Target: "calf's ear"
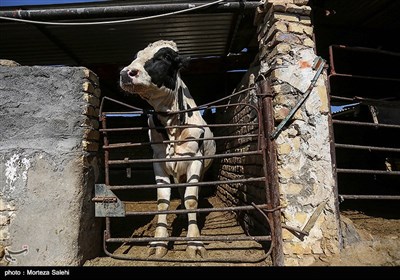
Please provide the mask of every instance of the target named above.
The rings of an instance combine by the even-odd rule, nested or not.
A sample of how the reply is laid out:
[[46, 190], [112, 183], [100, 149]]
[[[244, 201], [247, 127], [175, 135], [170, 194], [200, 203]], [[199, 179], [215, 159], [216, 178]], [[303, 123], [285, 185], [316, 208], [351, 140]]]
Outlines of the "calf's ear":
[[175, 60], [177, 64], [179, 69], [183, 68], [187, 68], [189, 66], [190, 60], [191, 60], [189, 56], [185, 56], [179, 55], [175, 58]]

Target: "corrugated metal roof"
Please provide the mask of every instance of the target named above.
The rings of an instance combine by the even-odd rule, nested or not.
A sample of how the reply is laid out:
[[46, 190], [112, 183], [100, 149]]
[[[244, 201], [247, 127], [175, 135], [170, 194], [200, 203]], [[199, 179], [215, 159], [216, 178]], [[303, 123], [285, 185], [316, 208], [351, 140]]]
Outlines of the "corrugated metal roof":
[[[227, 12], [218, 12], [181, 14], [160, 18], [121, 24], [103, 25], [75, 26], [34, 25], [22, 23], [3, 21], [0, 25], [1, 42], [0, 47], [0, 57], [15, 60], [25, 65], [39, 64], [43, 65], [50, 64], [78, 65], [91, 64], [125, 63], [130, 60], [136, 52], [151, 42], [161, 39], [172, 40], [176, 42], [181, 53], [192, 57], [225, 56], [231, 51], [238, 52], [243, 48], [248, 47], [251, 38], [255, 36], [255, 27], [251, 24], [254, 10], [246, 13], [241, 9]], [[166, 1], [109, 1], [105, 3], [89, 4], [94, 7], [110, 7], [116, 3], [121, 3], [132, 7], [132, 3], [150, 5], [168, 2]], [[249, 36], [243, 38], [234, 35], [238, 28], [248, 30]], [[67, 21], [69, 22], [92, 21], [92, 19], [79, 18]], [[95, 18], [96, 21], [110, 20], [110, 18]], [[169, 1], [175, 3], [182, 3], [186, 1]], [[161, 4], [159, 14], [164, 10]], [[117, 19], [126, 19], [129, 17], [119, 17]], [[69, 5], [68, 7], [78, 7]]]

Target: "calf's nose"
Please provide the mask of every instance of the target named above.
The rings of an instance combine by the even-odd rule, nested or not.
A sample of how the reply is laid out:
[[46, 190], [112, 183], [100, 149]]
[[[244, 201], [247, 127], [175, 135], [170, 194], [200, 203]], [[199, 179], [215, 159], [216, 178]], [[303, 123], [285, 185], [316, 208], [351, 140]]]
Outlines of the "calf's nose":
[[122, 82], [125, 83], [131, 83], [131, 78], [137, 75], [138, 74], [138, 70], [123, 69], [120, 73], [120, 77]]

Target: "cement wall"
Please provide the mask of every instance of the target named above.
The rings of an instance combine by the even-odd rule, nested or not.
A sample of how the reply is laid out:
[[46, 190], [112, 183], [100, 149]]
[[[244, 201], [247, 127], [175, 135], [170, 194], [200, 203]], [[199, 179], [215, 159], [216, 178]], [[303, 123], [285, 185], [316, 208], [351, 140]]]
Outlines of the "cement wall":
[[[97, 76], [87, 69], [80, 67], [56, 67], [0, 66], [0, 237], [0, 246], [3, 251], [3, 265], [81, 265], [86, 259], [98, 256], [101, 243], [100, 222], [94, 218], [93, 187], [99, 176], [99, 159], [97, 155], [99, 134], [97, 118], [100, 93]], [[13, 255], [12, 252], [18, 251], [28, 247], [28, 252]]]
[[[330, 113], [328, 100], [326, 71], [323, 71], [309, 97], [276, 139], [278, 171], [279, 191], [281, 196], [280, 203], [283, 207], [282, 212], [282, 223], [302, 230], [318, 207], [322, 209], [308, 235], [302, 236], [283, 229], [283, 241], [284, 263], [289, 266], [308, 265], [312, 264], [317, 258], [337, 253], [340, 247], [340, 225], [336, 203], [334, 174], [332, 162], [328, 118]], [[268, 79], [273, 96], [273, 112], [276, 127], [287, 116], [289, 112], [303, 96], [310, 84], [315, 74], [312, 65], [316, 57], [313, 38], [313, 28], [310, 17], [311, 9], [307, 4], [307, 0], [271, 0], [265, 2], [257, 11], [256, 20], [260, 52], [259, 56], [261, 67], [259, 74]]]

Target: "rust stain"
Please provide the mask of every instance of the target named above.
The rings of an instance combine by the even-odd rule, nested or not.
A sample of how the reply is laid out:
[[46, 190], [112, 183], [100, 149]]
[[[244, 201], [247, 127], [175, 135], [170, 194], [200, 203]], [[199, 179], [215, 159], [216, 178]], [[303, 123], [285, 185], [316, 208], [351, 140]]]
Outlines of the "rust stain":
[[311, 64], [307, 61], [303, 61], [305, 60], [299, 62], [300, 66], [300, 68], [307, 68], [311, 67]]

